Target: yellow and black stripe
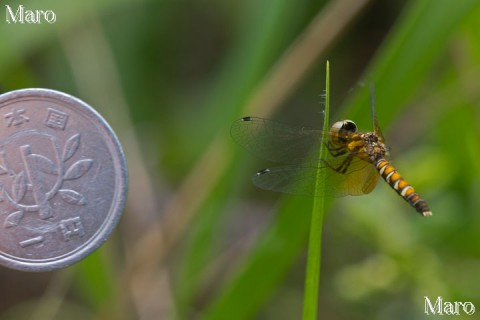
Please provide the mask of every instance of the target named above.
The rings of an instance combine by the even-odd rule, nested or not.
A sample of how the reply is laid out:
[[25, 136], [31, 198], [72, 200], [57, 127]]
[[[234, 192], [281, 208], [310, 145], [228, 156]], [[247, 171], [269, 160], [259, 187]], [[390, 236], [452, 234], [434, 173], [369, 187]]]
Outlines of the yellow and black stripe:
[[425, 201], [416, 193], [413, 187], [409, 185], [407, 181], [405, 181], [397, 171], [388, 161], [384, 159], [379, 159], [376, 164], [376, 168], [384, 180], [401, 196], [421, 214], [424, 216], [431, 216], [432, 213]]

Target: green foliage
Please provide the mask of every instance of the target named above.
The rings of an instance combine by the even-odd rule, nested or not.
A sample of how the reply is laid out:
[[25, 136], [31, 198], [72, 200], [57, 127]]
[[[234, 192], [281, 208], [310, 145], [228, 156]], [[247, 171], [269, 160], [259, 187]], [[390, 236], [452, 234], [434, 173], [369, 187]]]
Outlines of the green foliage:
[[[321, 249], [322, 240], [323, 218], [325, 214], [325, 198], [321, 196], [325, 191], [328, 186], [324, 183], [325, 171], [317, 170], [316, 192], [321, 197], [314, 197], [310, 226], [310, 233], [308, 247], [308, 256], [306, 274], [305, 291], [303, 315], [303, 319], [317, 319], [318, 297], [320, 278], [321, 256], [322, 248]], [[325, 101], [323, 131], [329, 131], [330, 88], [330, 74], [329, 63], [327, 60], [326, 67], [326, 78]], [[321, 160], [327, 151], [324, 143], [319, 151], [319, 157]]]
[[[305, 257], [312, 258], [306, 247], [309, 234], [317, 227], [316, 242], [307, 244], [322, 251], [322, 280], [318, 300], [318, 316], [323, 319], [423, 319], [424, 298], [480, 302], [478, 268], [480, 223], [479, 208], [480, 146], [478, 80], [480, 76], [480, 5], [477, 1], [423, 0], [406, 2], [396, 21], [377, 22], [384, 39], [376, 45], [370, 17], [359, 21], [336, 38], [337, 43], [321, 53], [301, 82], [290, 84], [297, 89], [272, 117], [320, 127], [318, 123], [318, 96], [322, 91], [327, 57], [332, 63], [332, 113], [354, 120], [362, 130], [371, 130], [368, 83], [375, 82], [377, 117], [392, 150], [392, 161], [399, 171], [430, 205], [434, 217], [422, 219], [382, 181], [370, 195], [327, 200], [323, 220], [311, 220], [310, 212], [317, 212], [311, 198], [275, 195], [252, 188], [249, 176], [264, 165], [233, 144], [228, 133], [230, 124], [242, 115], [263, 116], [263, 106], [244, 115], [245, 109], [277, 69], [289, 57], [315, 19], [321, 19], [332, 2], [273, 0], [230, 2], [212, 0], [190, 1], [64, 1], [22, 1], [24, 7], [53, 9], [58, 17], [54, 25], [9, 25], [0, 20], [0, 87], [5, 91], [22, 87], [48, 87], [69, 92], [88, 102], [106, 116], [126, 147], [131, 183], [127, 209], [115, 236], [95, 254], [76, 266], [69, 279], [53, 280], [34, 299], [54, 296], [100, 318], [125, 319], [158, 316], [175, 319], [295, 319], [301, 318], [305, 280], [319, 283], [313, 275], [305, 275]], [[14, 306], [17, 313], [26, 302], [23, 295], [0, 311]], [[397, 13], [392, 1], [370, 4]], [[347, 96], [349, 86], [362, 81], [366, 84]], [[339, 106], [339, 89], [346, 102]], [[59, 280], [67, 290], [53, 290], [58, 287]], [[2, 295], [8, 297], [10, 290], [4, 289]]]

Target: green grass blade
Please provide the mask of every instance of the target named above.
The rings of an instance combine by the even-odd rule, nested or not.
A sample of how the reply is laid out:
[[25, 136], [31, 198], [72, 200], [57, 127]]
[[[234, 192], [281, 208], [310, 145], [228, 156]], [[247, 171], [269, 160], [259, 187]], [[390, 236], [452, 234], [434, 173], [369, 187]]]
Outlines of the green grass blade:
[[214, 300], [202, 314], [202, 319], [215, 320], [227, 319], [231, 320], [254, 319], [258, 317], [258, 312], [274, 293], [296, 261], [299, 253], [305, 246], [309, 218], [308, 214], [300, 214], [292, 219], [292, 212], [308, 212], [312, 208], [312, 203], [299, 197], [292, 197], [283, 200], [277, 213], [276, 223], [263, 232], [256, 245], [244, 260], [236, 269], [232, 279], [224, 284], [220, 290], [221, 294]]
[[[367, 74], [374, 74], [372, 78], [376, 80], [378, 101], [388, 101], [388, 107], [380, 109], [382, 125], [389, 123], [402, 106], [417, 90], [411, 83], [418, 85], [425, 80], [431, 70], [423, 67], [404, 67], [408, 66], [416, 66], [420, 63], [426, 63], [430, 67], [448, 40], [444, 35], [451, 34], [468, 11], [464, 6], [458, 6], [442, 1], [442, 5], [448, 8], [436, 8], [435, 2], [420, 2], [410, 3], [399, 25], [388, 39], [376, 60], [372, 62], [370, 70]], [[283, 278], [304, 247], [302, 240], [308, 239], [308, 226], [301, 227], [301, 222], [307, 224], [310, 219], [307, 215], [294, 213], [312, 211], [311, 205], [307, 208], [304, 200], [292, 197], [282, 203], [278, 209], [279, 213], [274, 225], [263, 233], [252, 250], [237, 266], [231, 276], [218, 290], [202, 316], [206, 319], [221, 319], [226, 316], [241, 319], [251, 318], [256, 315], [281, 282]], [[359, 94], [350, 101], [348, 117], [371, 125], [371, 119], [368, 110], [369, 103], [367, 90], [363, 90], [364, 98]], [[446, 24], [437, 23], [436, 29], [431, 27], [435, 25], [435, 19], [430, 17], [431, 12], [435, 12], [435, 17], [445, 17]], [[421, 40], [415, 33], [424, 28], [428, 29], [428, 34], [424, 33]], [[290, 245], [283, 255], [279, 248], [286, 244]], [[397, 54], [397, 52], [404, 52], [414, 50], [414, 54]], [[289, 242], [283, 238], [287, 229]], [[433, 40], [426, 44], [423, 37]], [[408, 82], [408, 90], [405, 90], [404, 81]], [[299, 305], [298, 315], [303, 311]], [[319, 225], [311, 224], [318, 229]], [[467, 1], [470, 6], [473, 2]], [[296, 244], [291, 245], [290, 240]]]
[[[306, 275], [304, 304], [303, 315], [303, 319], [317, 319], [319, 285], [320, 281], [321, 251], [323, 218], [325, 209], [324, 201], [324, 197], [313, 197], [313, 204], [310, 227], [310, 232], [308, 250], [308, 255]], [[323, 130], [327, 132], [329, 125], [329, 92], [330, 88], [329, 79], [329, 63], [327, 60], [326, 67], [326, 80], [324, 117]], [[325, 189], [324, 177], [325, 172], [321, 170], [317, 170], [316, 194], [322, 194]], [[326, 151], [323, 144], [319, 151], [318, 150], [320, 159]]]
[[[434, 66], [448, 47], [447, 44], [458, 29], [460, 25], [478, 5], [478, 1], [468, 0], [456, 3], [448, 0], [441, 0], [437, 1], [410, 1], [390, 34], [365, 72], [365, 77], [370, 81], [374, 81], [376, 85], [376, 100], [380, 106], [388, 102], [388, 107], [378, 107], [377, 115], [383, 126], [392, 121], [395, 117], [398, 111], [405, 107], [426, 81]], [[368, 90], [360, 90], [347, 101], [348, 116], [359, 121], [365, 120], [367, 124], [370, 120], [369, 113], [365, 111], [369, 103], [369, 95]]]
[[[250, 94], [252, 89], [282, 52], [281, 48], [288, 43], [284, 35], [292, 30], [300, 22], [296, 19], [287, 19], [298, 4], [287, 0], [277, 1], [268, 0], [262, 2], [250, 1], [243, 18], [238, 22], [249, 21], [248, 24], [241, 24], [238, 29], [242, 30], [238, 46], [225, 62], [221, 73], [218, 77], [216, 88], [200, 117], [205, 117], [208, 121], [194, 121], [198, 124], [209, 124], [196, 130], [199, 134], [197, 139], [201, 139], [204, 132], [222, 127], [222, 134], [229, 140], [228, 131], [218, 123], [228, 123], [225, 119], [235, 119], [239, 109]], [[222, 216], [225, 216], [225, 206], [236, 187], [237, 175], [247, 173], [238, 171], [233, 175], [229, 175], [219, 181], [218, 186], [213, 189], [201, 208], [201, 217], [193, 223], [194, 227], [190, 230], [184, 253], [184, 259], [178, 268], [175, 292], [177, 307], [180, 317], [187, 318], [190, 306], [202, 290], [202, 280], [205, 275], [206, 267], [215, 258], [214, 253], [218, 248], [217, 237], [218, 227], [222, 222]], [[251, 314], [258, 309], [258, 301], [262, 301], [260, 295], [248, 295], [242, 298], [244, 303], [241, 307], [236, 300], [230, 300], [230, 297], [220, 297], [218, 301], [225, 304], [225, 310], [234, 310], [239, 309], [236, 314]], [[219, 312], [224, 312], [223, 306], [217, 312], [217, 303], [213, 302], [212, 311], [207, 312], [214, 319]], [[267, 287], [271, 288], [273, 284], [266, 283], [265, 291], [270, 291]], [[238, 147], [231, 152], [240, 152]], [[235, 170], [224, 170], [229, 173]], [[251, 282], [243, 281], [244, 285]], [[228, 141], [233, 147], [233, 141]], [[231, 293], [227, 290], [226, 294]]]

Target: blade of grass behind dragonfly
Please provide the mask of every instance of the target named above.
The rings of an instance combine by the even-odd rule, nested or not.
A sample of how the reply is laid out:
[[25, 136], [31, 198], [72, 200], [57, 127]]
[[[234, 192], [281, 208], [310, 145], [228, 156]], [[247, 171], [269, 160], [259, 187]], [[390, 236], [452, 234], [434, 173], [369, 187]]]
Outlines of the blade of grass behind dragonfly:
[[[377, 105], [389, 106], [377, 109], [377, 116], [381, 121], [384, 131], [388, 123], [392, 122], [398, 112], [405, 107], [422, 86], [437, 62], [448, 47], [447, 43], [463, 21], [470, 15], [474, 8], [478, 6], [478, 1], [470, 0], [455, 2], [445, 0], [437, 1], [409, 1], [406, 5], [403, 13], [378, 52], [364, 73], [366, 79], [376, 82], [376, 97]], [[369, 120], [368, 113], [363, 111], [369, 103], [369, 90], [358, 90], [355, 95], [351, 96], [347, 102], [344, 109], [351, 119], [356, 119], [358, 124], [365, 120], [367, 124]]]
[[[313, 203], [310, 227], [310, 232], [308, 248], [307, 264], [305, 284], [305, 291], [303, 311], [303, 319], [317, 319], [318, 297], [320, 278], [321, 252], [323, 219], [325, 207], [323, 194], [325, 190], [325, 181], [324, 177], [325, 173], [323, 170], [318, 170], [316, 182], [316, 194], [321, 196], [313, 197]], [[329, 113], [329, 63], [327, 60], [326, 65], [326, 78], [325, 101], [323, 131], [328, 131]], [[319, 151], [318, 149], [320, 160], [326, 151], [323, 143]]]

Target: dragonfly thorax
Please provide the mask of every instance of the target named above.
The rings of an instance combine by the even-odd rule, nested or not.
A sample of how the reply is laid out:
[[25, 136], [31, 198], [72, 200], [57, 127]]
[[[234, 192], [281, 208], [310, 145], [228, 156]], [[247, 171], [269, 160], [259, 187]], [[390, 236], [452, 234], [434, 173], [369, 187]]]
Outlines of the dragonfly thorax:
[[362, 152], [364, 152], [370, 162], [375, 164], [380, 160], [385, 158], [388, 152], [387, 148], [383, 142], [376, 133], [372, 132], [369, 132], [361, 134], [361, 139], [364, 143]]

